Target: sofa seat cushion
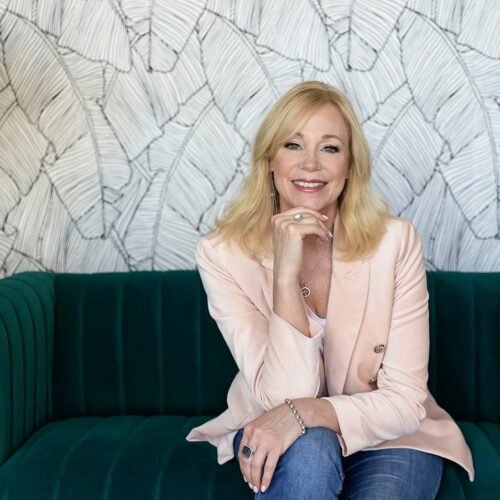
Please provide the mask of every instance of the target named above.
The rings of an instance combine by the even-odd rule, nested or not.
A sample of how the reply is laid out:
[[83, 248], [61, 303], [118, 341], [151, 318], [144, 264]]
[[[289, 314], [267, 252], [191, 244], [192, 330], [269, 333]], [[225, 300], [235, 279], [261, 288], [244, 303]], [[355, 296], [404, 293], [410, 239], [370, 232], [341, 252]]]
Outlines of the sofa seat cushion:
[[438, 496], [438, 500], [460, 500], [464, 499], [485, 500], [491, 500], [498, 497], [500, 490], [500, 424], [485, 422], [476, 423], [457, 421], [471, 450], [476, 473], [474, 482], [470, 482], [464, 470], [453, 462], [447, 460]]
[[[233, 460], [221, 466], [217, 464], [215, 448], [207, 443], [191, 443], [184, 440], [189, 430], [213, 417], [153, 416], [115, 416], [111, 417], [83, 417], [53, 422], [41, 428], [12, 456], [0, 468], [0, 496], [1, 500], [48, 499], [70, 500], [179, 499], [212, 499], [253, 498], [253, 494], [243, 481], [237, 463]], [[464, 471], [456, 464], [446, 461], [438, 499], [491, 499], [500, 486], [500, 424], [458, 422], [472, 451], [476, 468], [476, 480], [470, 484]]]
[[192, 427], [200, 425], [211, 417], [155, 416], [114, 416], [110, 417], [82, 417], [53, 422], [39, 429], [0, 468], [0, 496], [1, 500], [46, 499], [70, 500], [179, 499], [195, 499], [245, 498], [248, 488], [242, 480], [234, 459], [222, 466], [217, 464], [215, 448], [207, 443], [190, 443], [184, 439]]

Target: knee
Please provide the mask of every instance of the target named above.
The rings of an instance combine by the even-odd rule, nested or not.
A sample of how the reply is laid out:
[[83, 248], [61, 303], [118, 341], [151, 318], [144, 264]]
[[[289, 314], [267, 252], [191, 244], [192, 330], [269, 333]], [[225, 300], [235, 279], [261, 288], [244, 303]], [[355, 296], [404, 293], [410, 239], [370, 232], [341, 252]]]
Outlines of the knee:
[[314, 492], [317, 487], [326, 488], [330, 492], [340, 493], [344, 476], [342, 465], [342, 458], [340, 446], [335, 432], [326, 428], [317, 427], [308, 429], [306, 434], [296, 440], [281, 458], [283, 467], [286, 472], [286, 481], [290, 486], [299, 483], [303, 486], [304, 481], [310, 482], [310, 491]]

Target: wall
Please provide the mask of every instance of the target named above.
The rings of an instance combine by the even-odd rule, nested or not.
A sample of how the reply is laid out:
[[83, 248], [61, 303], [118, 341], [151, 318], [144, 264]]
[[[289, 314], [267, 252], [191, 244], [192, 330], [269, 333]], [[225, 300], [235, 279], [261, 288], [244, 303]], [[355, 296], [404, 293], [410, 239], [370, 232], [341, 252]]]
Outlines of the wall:
[[351, 98], [371, 146], [374, 170], [373, 187], [388, 200], [394, 213], [413, 220], [422, 236], [428, 269], [500, 271], [500, 3], [496, 0], [334, 0], [186, 0], [182, 1], [124, 0], [0, 0], [0, 256], [1, 276], [32, 269], [74, 272], [193, 268], [193, 249], [200, 235], [205, 233], [237, 188], [248, 167], [249, 149], [256, 127], [271, 103], [296, 82], [316, 78], [337, 85]]

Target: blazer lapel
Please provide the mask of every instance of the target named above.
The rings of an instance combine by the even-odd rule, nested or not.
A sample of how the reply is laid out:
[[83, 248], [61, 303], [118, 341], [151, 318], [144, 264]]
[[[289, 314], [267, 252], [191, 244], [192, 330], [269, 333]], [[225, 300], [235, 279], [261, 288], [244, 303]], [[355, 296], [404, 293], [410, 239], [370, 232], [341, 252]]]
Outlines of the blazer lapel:
[[349, 366], [364, 314], [368, 294], [369, 276], [369, 261], [354, 261], [347, 263], [333, 259], [332, 276], [327, 316], [327, 322], [324, 343], [325, 373], [330, 396], [342, 394]]

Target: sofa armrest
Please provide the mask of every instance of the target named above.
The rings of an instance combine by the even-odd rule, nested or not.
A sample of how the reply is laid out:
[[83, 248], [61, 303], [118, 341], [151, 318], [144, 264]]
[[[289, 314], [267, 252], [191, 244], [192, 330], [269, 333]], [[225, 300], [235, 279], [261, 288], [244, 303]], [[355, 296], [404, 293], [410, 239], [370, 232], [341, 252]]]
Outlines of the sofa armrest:
[[51, 419], [51, 389], [54, 328], [54, 296], [53, 275], [46, 273], [26, 272], [0, 280], [0, 465], [36, 430]]

